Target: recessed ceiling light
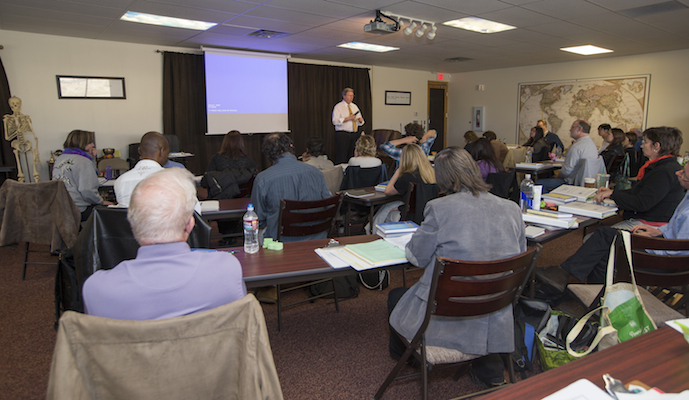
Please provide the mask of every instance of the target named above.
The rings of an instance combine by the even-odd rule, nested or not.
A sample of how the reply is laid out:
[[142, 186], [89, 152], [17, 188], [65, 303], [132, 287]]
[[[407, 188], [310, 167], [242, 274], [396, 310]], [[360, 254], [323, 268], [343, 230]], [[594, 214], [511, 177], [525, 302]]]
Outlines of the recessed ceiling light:
[[560, 50], [578, 54], [583, 55], [592, 55], [606, 53], [613, 52], [613, 50], [603, 48], [591, 45], [581, 45], [583, 46], [578, 46], [562, 48]]
[[467, 17], [459, 19], [445, 22], [442, 24], [449, 26], [482, 33], [495, 33], [515, 29], [516, 27], [480, 18], [476, 17]]
[[215, 23], [191, 20], [148, 14], [128, 11], [120, 19], [124, 21], [141, 23], [162, 26], [174, 27], [178, 28], [198, 30], [204, 31], [218, 25]]
[[338, 47], [375, 52], [387, 52], [396, 50], [400, 49], [396, 47], [385, 46], [365, 43], [359, 42], [350, 42], [346, 43], [336, 46]]

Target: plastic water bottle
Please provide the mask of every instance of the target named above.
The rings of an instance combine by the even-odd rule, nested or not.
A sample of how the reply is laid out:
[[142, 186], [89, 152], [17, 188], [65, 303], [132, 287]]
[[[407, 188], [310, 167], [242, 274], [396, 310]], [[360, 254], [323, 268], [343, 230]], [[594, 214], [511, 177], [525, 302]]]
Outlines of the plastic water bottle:
[[257, 215], [254, 211], [253, 204], [249, 204], [246, 213], [243, 217], [244, 241], [244, 252], [250, 254], [257, 253], [259, 249], [258, 236], [258, 219]]
[[109, 165], [107, 165], [105, 171], [105, 178], [108, 180], [112, 180], [113, 178], [113, 174], [112, 167]]
[[533, 189], [534, 183], [531, 179], [531, 175], [526, 173], [525, 178], [521, 183], [520, 188], [521, 195], [520, 200], [520, 204], [522, 212], [527, 212], [525, 211], [532, 208], [533, 196]]
[[531, 147], [528, 147], [525, 153], [525, 162], [528, 163], [532, 163], [532, 155], [533, 151]]

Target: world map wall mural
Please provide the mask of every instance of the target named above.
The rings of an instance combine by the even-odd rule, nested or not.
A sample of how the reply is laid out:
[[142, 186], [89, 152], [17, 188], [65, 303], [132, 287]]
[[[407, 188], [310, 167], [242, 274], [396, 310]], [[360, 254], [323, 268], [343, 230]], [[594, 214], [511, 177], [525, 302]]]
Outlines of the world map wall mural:
[[531, 129], [539, 119], [545, 119], [548, 123], [548, 129], [559, 136], [566, 148], [570, 145], [569, 129], [573, 121], [583, 118], [591, 123], [591, 137], [599, 146], [601, 139], [595, 132], [599, 124], [607, 123], [626, 132], [635, 128], [645, 129], [650, 81], [650, 74], [636, 76], [549, 82], [519, 83], [518, 143], [524, 143], [528, 138]]

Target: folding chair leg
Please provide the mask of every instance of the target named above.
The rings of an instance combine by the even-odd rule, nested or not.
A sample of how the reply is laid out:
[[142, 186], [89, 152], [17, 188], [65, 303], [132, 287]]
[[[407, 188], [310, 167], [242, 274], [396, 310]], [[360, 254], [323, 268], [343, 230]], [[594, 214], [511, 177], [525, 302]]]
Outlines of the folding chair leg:
[[281, 319], [282, 321], [281, 312], [281, 308], [282, 310], [281, 303], [281, 287], [278, 283], [277, 288], [277, 304], [278, 324], [278, 330], [280, 333], [281, 329]]
[[421, 353], [422, 363], [422, 369], [421, 373], [422, 375], [423, 393], [423, 400], [428, 400], [428, 365], [426, 356], [426, 352], [425, 333], [422, 337]]
[[333, 287], [333, 293], [336, 312], [339, 313], [339, 308], [338, 299], [337, 295], [335, 281], [333, 280], [335, 279], [331, 280]]
[[405, 366], [407, 361], [412, 354], [413, 350], [411, 347], [407, 347], [407, 348], [393, 369], [389, 374], [384, 382], [380, 387], [374, 396], [374, 400], [379, 400], [382, 396], [387, 388], [390, 384], [395, 378], [398, 374]]
[[28, 257], [29, 251], [29, 242], [26, 242], [25, 245], [23, 261], [23, 265], [22, 280], [23, 282], [25, 279], [26, 272], [27, 266]]

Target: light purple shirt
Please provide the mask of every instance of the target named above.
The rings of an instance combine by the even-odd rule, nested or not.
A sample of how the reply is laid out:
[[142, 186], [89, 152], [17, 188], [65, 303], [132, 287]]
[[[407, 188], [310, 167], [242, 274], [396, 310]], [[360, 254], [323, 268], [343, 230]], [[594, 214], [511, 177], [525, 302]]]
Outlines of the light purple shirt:
[[83, 287], [83, 296], [86, 314], [124, 320], [146, 320], [171, 318], [212, 309], [244, 297], [247, 293], [243, 280], [241, 265], [235, 257], [227, 252], [207, 251], [192, 251], [185, 241], [139, 247], [135, 260], [123, 261], [111, 270], [98, 270], [86, 280]]

